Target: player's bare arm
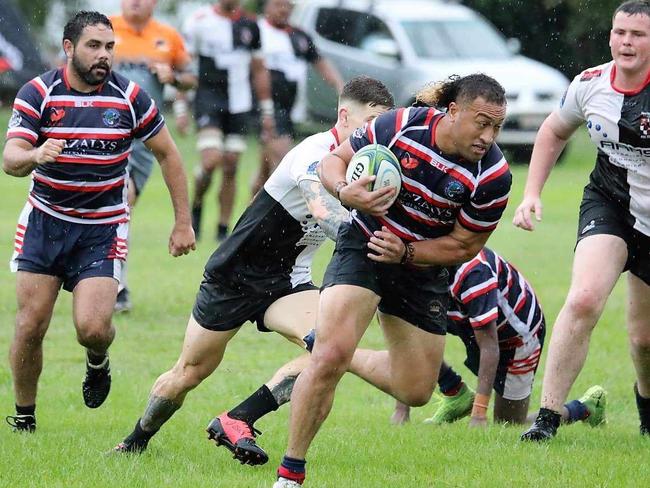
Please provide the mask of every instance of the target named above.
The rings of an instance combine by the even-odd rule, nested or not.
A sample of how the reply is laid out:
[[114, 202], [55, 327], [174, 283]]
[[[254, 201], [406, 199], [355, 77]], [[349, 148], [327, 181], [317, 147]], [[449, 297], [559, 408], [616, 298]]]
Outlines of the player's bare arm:
[[355, 153], [347, 140], [323, 158], [317, 168], [321, 182], [327, 191], [338, 198], [344, 205], [374, 216], [380, 216], [385, 215], [390, 205], [391, 198], [396, 190], [392, 187], [386, 187], [373, 191], [368, 191], [367, 186], [377, 177], [373, 176], [362, 176], [357, 180], [348, 184], [346, 180], [346, 171], [348, 163]]
[[484, 327], [474, 329], [474, 333], [480, 352], [480, 356], [478, 374], [478, 382], [476, 390], [476, 399], [470, 422], [470, 426], [482, 426], [487, 424], [487, 417], [486, 412], [497, 371], [500, 355], [497, 332], [496, 323], [497, 322], [493, 321]]
[[195, 238], [191, 223], [186, 176], [183, 166], [181, 156], [166, 127], [163, 127], [156, 135], [145, 141], [145, 145], [154, 153], [160, 165], [163, 176], [171, 197], [175, 218], [175, 224], [169, 242], [169, 251], [174, 256], [186, 254], [195, 249]]
[[406, 244], [397, 236], [384, 227], [379, 231], [375, 231], [374, 236], [369, 239], [368, 247], [372, 252], [368, 253], [368, 257], [376, 262], [391, 263], [407, 262], [410, 264], [424, 266], [448, 266], [462, 263], [468, 261], [478, 254], [489, 238], [491, 232], [476, 233], [468, 230], [456, 223], [451, 233], [441, 237]]
[[329, 194], [322, 184], [316, 181], [304, 180], [299, 183], [299, 188], [311, 213], [314, 217], [325, 234], [331, 239], [335, 241], [341, 223], [347, 220], [349, 216], [349, 212], [343, 207], [339, 201]]
[[269, 72], [266, 67], [262, 58], [254, 55], [251, 60], [251, 72], [254, 90], [260, 106], [262, 118], [261, 120], [262, 126], [262, 139], [269, 139], [275, 132], [275, 122], [273, 114], [273, 104], [271, 94], [271, 80]]
[[528, 231], [534, 230], [534, 225], [531, 219], [531, 213], [534, 213], [537, 221], [541, 221], [543, 208], [541, 200], [542, 190], [547, 179], [559, 156], [577, 127], [571, 126], [564, 122], [557, 113], [553, 112], [549, 115], [540, 128], [535, 141], [522, 203], [517, 207], [513, 220], [513, 225]]
[[66, 141], [58, 139], [47, 139], [40, 147], [35, 147], [29, 142], [22, 139], [15, 138], [7, 141], [3, 153], [3, 168], [4, 172], [11, 176], [22, 177], [29, 175], [35, 167], [41, 164], [54, 162], [64, 149]]

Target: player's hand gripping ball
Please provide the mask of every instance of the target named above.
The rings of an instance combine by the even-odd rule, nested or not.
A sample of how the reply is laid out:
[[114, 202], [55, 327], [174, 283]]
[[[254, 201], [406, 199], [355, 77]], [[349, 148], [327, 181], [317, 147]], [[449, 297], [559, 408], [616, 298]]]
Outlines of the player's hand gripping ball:
[[394, 187], [396, 191], [390, 202], [391, 206], [399, 194], [401, 187], [402, 174], [399, 162], [391, 150], [380, 144], [370, 144], [357, 151], [349, 163], [346, 174], [346, 180], [350, 183], [358, 179], [363, 176], [376, 176], [376, 179], [368, 185], [368, 190], [371, 191], [386, 187]]

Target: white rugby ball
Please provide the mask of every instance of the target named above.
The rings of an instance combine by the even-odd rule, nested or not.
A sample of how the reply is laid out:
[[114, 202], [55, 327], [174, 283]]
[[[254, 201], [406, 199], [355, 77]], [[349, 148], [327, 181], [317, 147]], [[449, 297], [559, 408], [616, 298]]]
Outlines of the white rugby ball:
[[362, 176], [371, 175], [376, 175], [376, 180], [368, 185], [368, 190], [371, 191], [386, 187], [394, 187], [396, 191], [391, 200], [391, 205], [394, 203], [401, 189], [402, 174], [400, 165], [398, 159], [389, 148], [380, 144], [370, 144], [357, 151], [348, 164], [346, 175], [346, 180], [350, 183], [357, 180]]

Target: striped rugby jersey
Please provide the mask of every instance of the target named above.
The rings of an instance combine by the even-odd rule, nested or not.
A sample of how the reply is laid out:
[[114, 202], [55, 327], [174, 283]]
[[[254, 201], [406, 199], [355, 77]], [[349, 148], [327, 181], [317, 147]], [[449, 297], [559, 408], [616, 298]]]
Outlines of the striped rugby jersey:
[[450, 286], [451, 300], [448, 315], [450, 322], [450, 332], [465, 338], [473, 336], [473, 329], [484, 327], [492, 321], [496, 321], [500, 349], [511, 349], [528, 342], [539, 329], [543, 321], [543, 313], [533, 289], [517, 269], [496, 253], [485, 246], [476, 257], [458, 267]]
[[409, 107], [393, 110], [383, 114], [354, 132], [350, 138], [352, 148], [355, 152], [372, 143], [382, 144], [390, 148], [400, 162], [403, 175], [401, 191], [395, 203], [384, 217], [373, 217], [354, 210], [351, 214], [366, 234], [385, 226], [405, 241], [418, 241], [444, 236], [451, 232], [456, 222], [472, 232], [489, 232], [495, 229], [507, 204], [512, 178], [507, 162], [497, 145], [493, 144], [482, 159], [476, 163], [450, 157], [442, 153], [436, 145], [434, 128], [445, 114], [432, 108]]
[[135, 83], [114, 72], [110, 73], [105, 82], [97, 90], [90, 93], [81, 93], [72, 89], [66, 79], [65, 68], [47, 72], [25, 84], [19, 91], [14, 103], [6, 139], [23, 138], [35, 146], [41, 146], [48, 137], [67, 141], [64, 150], [54, 163], [41, 164], [34, 169], [28, 199], [32, 206], [53, 216], [70, 222], [94, 224], [110, 224], [128, 221], [127, 184], [128, 180], [127, 163], [133, 138], [146, 140], [159, 132], [165, 123], [152, 98]]

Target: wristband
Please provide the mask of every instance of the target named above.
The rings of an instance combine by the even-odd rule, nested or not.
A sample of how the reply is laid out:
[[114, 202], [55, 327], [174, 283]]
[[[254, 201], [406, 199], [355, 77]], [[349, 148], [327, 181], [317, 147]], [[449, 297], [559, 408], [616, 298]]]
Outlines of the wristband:
[[414, 243], [408, 242], [405, 245], [405, 250], [403, 255], [400, 261], [400, 264], [409, 264], [413, 262], [414, 258], [415, 250], [413, 244]]
[[489, 405], [490, 397], [491, 396], [477, 393], [474, 400], [473, 405], [471, 416], [478, 418], [487, 418], [487, 412]]
[[272, 100], [270, 99], [266, 99], [264, 100], [260, 100], [259, 105], [259, 106], [262, 116], [266, 116], [270, 117], [274, 115], [274, 105]]
[[340, 192], [344, 187], [348, 185], [349, 184], [345, 181], [340, 181], [336, 183], [334, 190], [336, 198], [340, 201]]
[[179, 117], [187, 115], [188, 111], [188, 105], [186, 101], [184, 100], [175, 100], [172, 105], [172, 109], [175, 117]]

